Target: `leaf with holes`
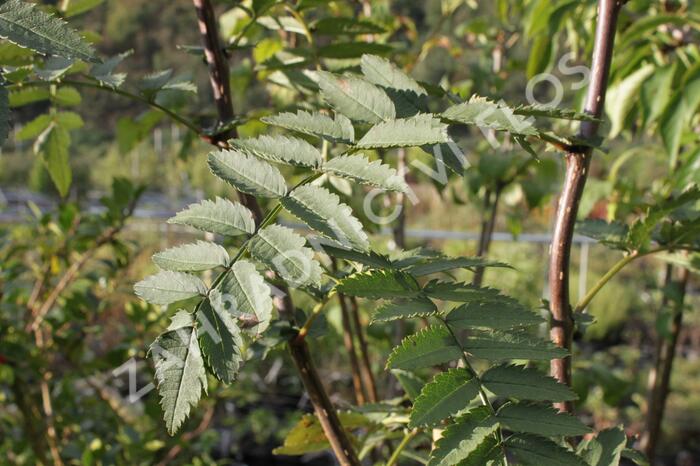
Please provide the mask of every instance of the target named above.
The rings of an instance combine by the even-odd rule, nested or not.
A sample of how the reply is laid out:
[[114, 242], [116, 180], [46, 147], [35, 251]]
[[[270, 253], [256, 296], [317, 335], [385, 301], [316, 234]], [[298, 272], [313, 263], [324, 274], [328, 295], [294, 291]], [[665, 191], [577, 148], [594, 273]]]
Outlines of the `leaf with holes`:
[[332, 159], [323, 165], [323, 170], [332, 173], [337, 176], [349, 179], [358, 183], [372, 185], [385, 190], [404, 192], [408, 192], [408, 187], [403, 179], [399, 176], [394, 168], [377, 160], [371, 162], [363, 155], [343, 155]]
[[199, 345], [192, 315], [182, 309], [173, 317], [172, 322], [165, 333], [160, 335], [151, 346], [149, 351], [153, 358], [155, 366], [155, 373], [167, 430], [172, 435], [177, 431], [189, 414], [191, 409], [200, 400], [202, 389], [206, 392], [207, 384], [204, 363]]
[[450, 141], [447, 131], [447, 126], [438, 119], [429, 114], [420, 114], [413, 117], [392, 120], [377, 124], [371, 128], [358, 142], [356, 146], [359, 149], [377, 149], [397, 147], [410, 147], [446, 143]]
[[479, 395], [479, 382], [471, 376], [467, 370], [458, 367], [439, 374], [430, 382], [423, 387], [420, 394], [415, 400], [410, 415], [409, 428], [433, 426], [450, 416], [454, 415], [468, 407], [470, 402]]
[[252, 256], [275, 270], [282, 278], [293, 286], [316, 285], [320, 284], [321, 274], [320, 264], [313, 258], [314, 254], [310, 248], [304, 246], [306, 240], [289, 228], [278, 225], [269, 225], [261, 230], [250, 240], [249, 249]]
[[207, 291], [205, 284], [196, 276], [180, 272], [166, 271], [162, 271], [144, 279], [134, 285], [135, 293], [144, 300], [154, 304], [167, 305], [171, 303], [191, 298], [198, 295], [205, 295]]
[[304, 185], [295, 189], [286, 197], [281, 200], [283, 207], [315, 230], [329, 239], [338, 242], [341, 246], [365, 252], [369, 249], [368, 239], [362, 228], [362, 224], [353, 216], [352, 209], [345, 204], [341, 203], [339, 197], [322, 187], [311, 185]]
[[173, 217], [169, 219], [167, 223], [187, 225], [200, 230], [227, 236], [235, 236], [245, 234], [253, 234], [255, 230], [255, 224], [252, 213], [242, 205], [217, 197], [213, 200], [205, 200], [199, 203], [189, 205], [185, 210], [179, 212]]
[[461, 358], [462, 354], [461, 350], [455, 343], [449, 331], [443, 327], [432, 326], [423, 329], [418, 332], [403, 339], [400, 345], [394, 348], [387, 361], [387, 368], [409, 370], [424, 367], [428, 367], [449, 362]]
[[302, 167], [316, 168], [322, 163], [322, 157], [320, 151], [304, 140], [299, 138], [280, 135], [261, 135], [256, 138], [242, 139], [231, 139], [230, 144], [240, 150], [255, 156], [269, 161]]
[[334, 109], [352, 120], [367, 122], [373, 124], [394, 119], [396, 114], [394, 105], [385, 92], [376, 86], [356, 76], [336, 76], [327, 72], [318, 72], [318, 81], [322, 96]]
[[336, 114], [335, 119], [323, 114], [317, 113], [311, 113], [301, 110], [296, 113], [285, 112], [272, 116], [264, 117], [260, 120], [265, 123], [312, 136], [325, 139], [331, 142], [350, 144], [354, 143], [354, 129], [350, 120], [341, 114]]
[[202, 241], [197, 242], [174, 247], [158, 253], [153, 256], [154, 263], [164, 270], [181, 271], [202, 271], [211, 269], [220, 266], [226, 266], [229, 260], [229, 256], [226, 250], [221, 246], [212, 242]]
[[252, 327], [246, 330], [255, 335], [263, 332], [269, 327], [273, 305], [270, 287], [266, 284], [264, 279], [258, 272], [253, 264], [244, 260], [240, 260], [232, 266], [230, 271], [222, 283], [221, 289], [227, 299], [231, 299], [229, 311], [236, 317], [249, 321], [258, 322]]
[[495, 395], [523, 400], [544, 401], [557, 402], [575, 400], [577, 396], [567, 385], [559, 383], [556, 379], [544, 374], [537, 369], [512, 365], [500, 365], [489, 369], [481, 376], [482, 384]]
[[239, 151], [229, 150], [223, 150], [209, 153], [208, 163], [211, 170], [215, 175], [230, 184], [239, 191], [256, 196], [271, 198], [278, 198], [284, 196], [287, 192], [285, 181], [278, 169], [264, 161], [260, 160], [255, 157]]

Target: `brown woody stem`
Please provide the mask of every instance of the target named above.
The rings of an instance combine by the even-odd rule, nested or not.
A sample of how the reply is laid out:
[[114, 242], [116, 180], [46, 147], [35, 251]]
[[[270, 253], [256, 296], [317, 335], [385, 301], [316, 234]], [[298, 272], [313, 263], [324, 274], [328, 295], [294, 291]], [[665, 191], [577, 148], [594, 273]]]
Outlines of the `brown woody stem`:
[[[330, 443], [333, 451], [341, 465], [360, 466], [353, 447], [319, 378], [310, 356], [306, 342], [303, 338], [292, 337], [289, 342], [290, 351], [301, 378], [324, 432]], [[205, 55], [209, 70], [211, 84], [220, 122], [224, 124], [230, 123], [234, 116], [229, 80], [229, 68], [219, 39], [216, 18], [210, 0], [192, 0], [197, 13], [200, 32], [205, 51]], [[294, 316], [294, 305], [287, 287], [280, 287], [283, 297], [275, 300], [275, 304], [282, 315], [293, 322]], [[241, 203], [251, 210], [258, 225], [263, 218], [262, 211], [255, 197], [245, 194], [240, 194]], [[231, 129], [219, 135], [220, 140], [211, 140], [212, 144], [226, 146], [226, 140], [237, 136], [236, 128]]]
[[[567, 152], [566, 157], [566, 173], [555, 219], [549, 266], [550, 303], [552, 315], [550, 337], [555, 344], [570, 351], [572, 346], [573, 320], [569, 296], [569, 278], [570, 256], [575, 224], [580, 201], [585, 185], [592, 153], [590, 147], [579, 151]], [[602, 115], [614, 42], [617, 17], [622, 4], [621, 0], [598, 0], [598, 17], [592, 61], [591, 80], [587, 93], [584, 110], [598, 119]], [[571, 385], [571, 356], [551, 361], [551, 375], [562, 383]], [[599, 121], [582, 121], [578, 137], [589, 140], [597, 134]], [[572, 411], [572, 403], [560, 403], [556, 405], [562, 411]]]
[[[502, 189], [499, 184], [494, 191], [486, 190], [484, 197], [484, 206], [483, 217], [480, 234], [479, 242], [476, 255], [479, 257], [486, 257], [488, 253], [493, 235], [497, 216], [498, 206]], [[474, 276], [472, 283], [476, 286], [482, 286], [485, 269], [484, 267], [477, 267]]]
[[[689, 274], [688, 269], [682, 269], [678, 282], [673, 280], [673, 265], [667, 264], [664, 292], [661, 308], [663, 309], [673, 305], [673, 318], [671, 324], [670, 335], [658, 335], [656, 347], [655, 367], [649, 373], [649, 384], [648, 405], [645, 420], [645, 429], [640, 440], [640, 446], [653, 466], [655, 462], [656, 449], [661, 435], [661, 427], [668, 395], [670, 391], [670, 379], [678, 341], [682, 327], [683, 309]], [[677, 298], [673, 303], [669, 297], [672, 292]], [[669, 291], [671, 287], [675, 288], [674, 292]]]

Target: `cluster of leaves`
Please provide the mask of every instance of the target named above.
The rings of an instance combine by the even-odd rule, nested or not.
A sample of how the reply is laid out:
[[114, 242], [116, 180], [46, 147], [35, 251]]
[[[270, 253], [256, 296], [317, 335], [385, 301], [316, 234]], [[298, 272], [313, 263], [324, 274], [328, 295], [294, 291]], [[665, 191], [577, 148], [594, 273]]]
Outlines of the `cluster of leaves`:
[[[169, 221], [227, 236], [247, 236], [233, 257], [218, 244], [202, 241], [172, 248], [154, 255], [154, 262], [163, 270], [136, 284], [136, 292], [147, 301], [160, 305], [180, 304], [170, 326], [151, 347], [168, 431], [176, 431], [207, 387], [206, 372], [227, 383], [233, 380], [246, 356], [246, 348], [270, 326], [272, 302], [264, 274], [273, 271], [289, 286], [297, 288], [323, 302], [336, 292], [363, 298], [388, 300], [374, 315], [375, 322], [416, 317], [436, 319], [440, 325], [430, 326], [407, 338], [389, 357], [387, 368], [406, 371], [462, 360], [463, 366], [442, 373], [419, 391], [409, 418], [409, 428], [429, 429], [446, 422], [446, 430], [431, 458], [431, 464], [484, 464], [487, 460], [502, 461], [507, 450], [527, 464], [583, 464], [589, 447], [582, 447], [578, 455], [546, 437], [580, 435], [590, 431], [575, 418], [557, 413], [542, 402], [572, 400], [576, 395], [535, 369], [505, 364], [493, 365], [480, 375], [472, 368], [470, 357], [500, 362], [513, 359], [538, 361], [566, 356], [564, 351], [528, 333], [527, 328], [543, 322], [542, 318], [496, 290], [436, 279], [421, 285], [420, 277], [462, 268], [506, 266], [476, 258], [452, 258], [418, 251], [393, 260], [371, 251], [367, 235], [349, 206], [322, 184], [328, 174], [386, 190], [406, 191], [407, 187], [390, 166], [369, 159], [358, 151], [414, 146], [425, 147], [451, 143], [447, 123], [473, 124], [522, 136], [539, 134], [522, 116], [535, 112], [550, 116], [562, 116], [561, 112], [528, 108], [515, 109], [478, 98], [452, 106], [440, 115], [427, 112], [425, 88], [387, 61], [366, 54], [361, 60], [363, 76], [314, 72], [323, 98], [334, 110], [335, 114], [301, 110], [264, 117], [263, 122], [294, 132], [298, 135], [274, 134], [230, 141], [230, 148], [211, 152], [207, 161], [212, 172], [242, 193], [278, 201], [265, 217], [257, 220], [243, 205], [219, 198], [192, 205]], [[326, 275], [307, 241], [325, 255], [355, 263], [362, 270], [343, 278]], [[617, 429], [589, 443], [591, 451], [601, 449], [618, 460], [626, 439]], [[273, 221], [282, 208], [305, 223], [320, 236], [306, 239], [287, 227]], [[290, 190], [276, 165], [290, 165], [310, 174]], [[192, 272], [217, 268], [221, 272], [208, 284]], [[463, 303], [448, 311], [439, 311], [435, 300]], [[497, 408], [487, 392], [512, 401]], [[296, 451], [292, 438], [280, 452]], [[610, 435], [619, 440], [610, 447], [605, 439]], [[321, 150], [308, 142], [321, 139]], [[318, 429], [318, 424], [306, 421], [304, 425]], [[471, 405], [479, 397], [484, 407]], [[467, 329], [467, 339], [456, 336]], [[295, 428], [295, 437], [307, 438]]]

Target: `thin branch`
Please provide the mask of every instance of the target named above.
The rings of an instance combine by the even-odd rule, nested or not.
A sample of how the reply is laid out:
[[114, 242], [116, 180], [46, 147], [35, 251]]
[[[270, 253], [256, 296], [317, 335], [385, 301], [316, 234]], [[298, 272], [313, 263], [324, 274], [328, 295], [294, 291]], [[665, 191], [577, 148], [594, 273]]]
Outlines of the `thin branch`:
[[[570, 256], [575, 223], [589, 168], [592, 151], [589, 147], [581, 151], [566, 153], [566, 174], [555, 219], [549, 266], [550, 303], [552, 315], [550, 338], [558, 346], [571, 351], [573, 331], [573, 321], [569, 295]], [[596, 121], [585, 121], [581, 123], [579, 134], [580, 139], [590, 139], [596, 135], [604, 105], [618, 13], [622, 4], [621, 0], [598, 0], [598, 23], [596, 29], [591, 76], [584, 107], [584, 111], [596, 117]], [[571, 355], [564, 358], [552, 360], [550, 374], [560, 382], [571, 385]], [[554, 405], [563, 411], [572, 411], [573, 405], [569, 402]]]
[[388, 461], [387, 460], [386, 466], [393, 466], [398, 463], [398, 459], [403, 451], [408, 445], [413, 438], [418, 434], [418, 429], [407, 431], [403, 438], [392, 454]]
[[[338, 461], [344, 466], [359, 466], [360, 464], [353, 446], [340, 422], [336, 412], [321, 382], [311, 358], [304, 338], [291, 337], [288, 344], [291, 354], [324, 432], [329, 441]], [[219, 39], [216, 18], [210, 0], [192, 0], [197, 13], [200, 33], [205, 51], [205, 56], [209, 69], [210, 80], [220, 120], [224, 125], [234, 119], [234, 112], [230, 90], [228, 65]], [[281, 287], [283, 298], [274, 300], [279, 312], [293, 323], [295, 307], [288, 289]], [[262, 211], [255, 197], [245, 194], [240, 194], [241, 203], [251, 210], [259, 227], [263, 221]], [[222, 134], [223, 141], [238, 136], [234, 126]]]
[[375, 379], [372, 370], [369, 355], [369, 346], [367, 342], [363, 326], [360, 320], [358, 301], [355, 297], [350, 297], [351, 309], [351, 317], [353, 321], [359, 344], [360, 364], [360, 369], [369, 402], [374, 403], [378, 402], [379, 398]]
[[364, 405], [366, 396], [359, 367], [358, 358], [353, 335], [351, 319], [347, 301], [345, 296], [339, 293], [338, 298], [341, 310], [343, 337], [343, 342], [349, 357], [352, 379], [356, 401], [358, 405]]
[[[48, 384], [52, 373], [48, 370], [44, 370], [40, 377], [40, 388], [42, 407], [46, 429], [47, 442], [54, 466], [63, 466], [63, 462], [60, 455], [60, 441], [55, 427], [53, 409], [49, 386]], [[41, 329], [36, 329], [34, 332], [36, 346], [41, 350], [44, 348], [44, 343]]]
[[[477, 257], [484, 257], [488, 255], [492, 239], [496, 221], [502, 187], [500, 184], [492, 191], [487, 189], [484, 196], [484, 207], [483, 218], [477, 252]], [[482, 286], [485, 271], [485, 267], [477, 267], [472, 282], [475, 286]]]
[[[682, 268], [678, 282], [673, 281], [673, 267], [669, 264], [666, 271], [665, 288], [676, 285], [678, 297], [674, 304], [670, 335], [666, 337], [659, 335], [656, 347], [656, 363], [650, 374], [649, 384], [648, 405], [645, 420], [645, 430], [640, 440], [640, 444], [651, 464], [654, 464], [657, 446], [662, 433], [661, 426], [665, 410], [667, 397], [670, 391], [670, 380], [680, 333], [682, 328], [684, 303], [689, 277], [689, 272], [687, 268]], [[669, 293], [665, 291], [662, 305], [662, 309], [670, 305], [672, 301], [669, 297]]]

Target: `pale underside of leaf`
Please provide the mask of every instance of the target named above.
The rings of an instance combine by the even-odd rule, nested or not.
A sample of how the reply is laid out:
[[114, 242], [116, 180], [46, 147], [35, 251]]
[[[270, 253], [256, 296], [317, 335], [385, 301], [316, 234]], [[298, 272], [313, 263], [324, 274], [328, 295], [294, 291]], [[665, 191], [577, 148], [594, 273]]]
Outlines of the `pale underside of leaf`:
[[323, 98], [333, 106], [337, 111], [353, 120], [362, 121], [374, 124], [384, 121], [394, 119], [396, 115], [394, 105], [385, 92], [372, 84], [358, 77], [352, 76], [336, 76], [327, 72], [318, 72], [319, 84]]
[[323, 170], [332, 173], [337, 176], [343, 177], [362, 184], [372, 185], [381, 189], [402, 192], [407, 192], [409, 188], [401, 176], [398, 175], [395, 169], [377, 160], [371, 162], [363, 155], [343, 155], [332, 159], [324, 164]]
[[355, 249], [363, 252], [369, 249], [368, 239], [362, 228], [362, 224], [353, 216], [352, 209], [345, 204], [341, 203], [339, 197], [322, 187], [311, 185], [304, 185], [293, 190], [290, 195], [282, 199], [281, 203], [284, 208], [327, 238], [337, 242], [344, 247]]
[[271, 225], [262, 229], [251, 239], [249, 248], [251, 255], [277, 272], [285, 280], [294, 286], [315, 285], [320, 284], [321, 270], [320, 265], [313, 257], [313, 250], [304, 246], [305, 239], [289, 228], [278, 225]]
[[281, 135], [261, 135], [256, 138], [244, 139], [233, 139], [229, 141], [231, 145], [242, 151], [269, 161], [303, 167], [316, 168], [321, 164], [322, 158], [320, 151], [303, 139]]
[[221, 300], [217, 290], [212, 290], [209, 299], [203, 301], [198, 312], [198, 319], [199, 325], [197, 332], [202, 352], [207, 361], [207, 365], [218, 379], [225, 383], [230, 383], [234, 381], [240, 369], [243, 360], [242, 353], [243, 341], [240, 334], [240, 330], [229, 311], [220, 306]]
[[207, 391], [207, 382], [204, 364], [192, 318], [190, 314], [185, 311], [179, 311], [168, 330], [156, 339], [150, 349], [155, 365], [155, 373], [167, 430], [172, 435], [177, 431], [189, 414], [191, 408], [199, 401], [202, 390]]
[[165, 305], [199, 295], [206, 295], [206, 286], [198, 277], [185, 273], [170, 271], [162, 271], [158, 273], [150, 276], [135, 284], [134, 288], [137, 295], [146, 301], [155, 304]]
[[325, 139], [331, 142], [350, 144], [355, 141], [354, 129], [350, 120], [346, 117], [340, 114], [336, 114], [335, 119], [320, 113], [311, 113], [301, 110], [296, 113], [286, 112], [271, 116], [265, 117], [260, 120], [265, 123], [312, 136]]
[[287, 191], [285, 181], [278, 169], [268, 163], [248, 154], [235, 150], [222, 150], [208, 154], [208, 163], [211, 170], [215, 175], [230, 184], [239, 191], [256, 196], [271, 198], [278, 198], [284, 196]]
[[413, 117], [386, 121], [375, 125], [357, 142], [356, 149], [376, 149], [396, 147], [410, 147], [446, 143], [450, 141], [447, 131], [447, 126], [431, 114], [420, 114]]
[[253, 317], [258, 323], [247, 330], [254, 334], [259, 334], [266, 330], [270, 322], [273, 303], [270, 288], [252, 263], [241, 259], [233, 265], [222, 285], [222, 290], [232, 301], [230, 311], [235, 316], [246, 318]]
[[220, 266], [226, 266], [229, 260], [229, 256], [226, 250], [221, 246], [215, 243], [204, 241], [198, 241], [196, 242], [174, 247], [158, 253], [153, 256], [153, 260], [161, 269], [176, 271], [202, 271], [211, 269]]
[[242, 205], [216, 196], [215, 201], [207, 200], [189, 206], [168, 220], [168, 223], [188, 225], [197, 229], [227, 236], [235, 236], [243, 234], [252, 234], [256, 228], [252, 213]]

